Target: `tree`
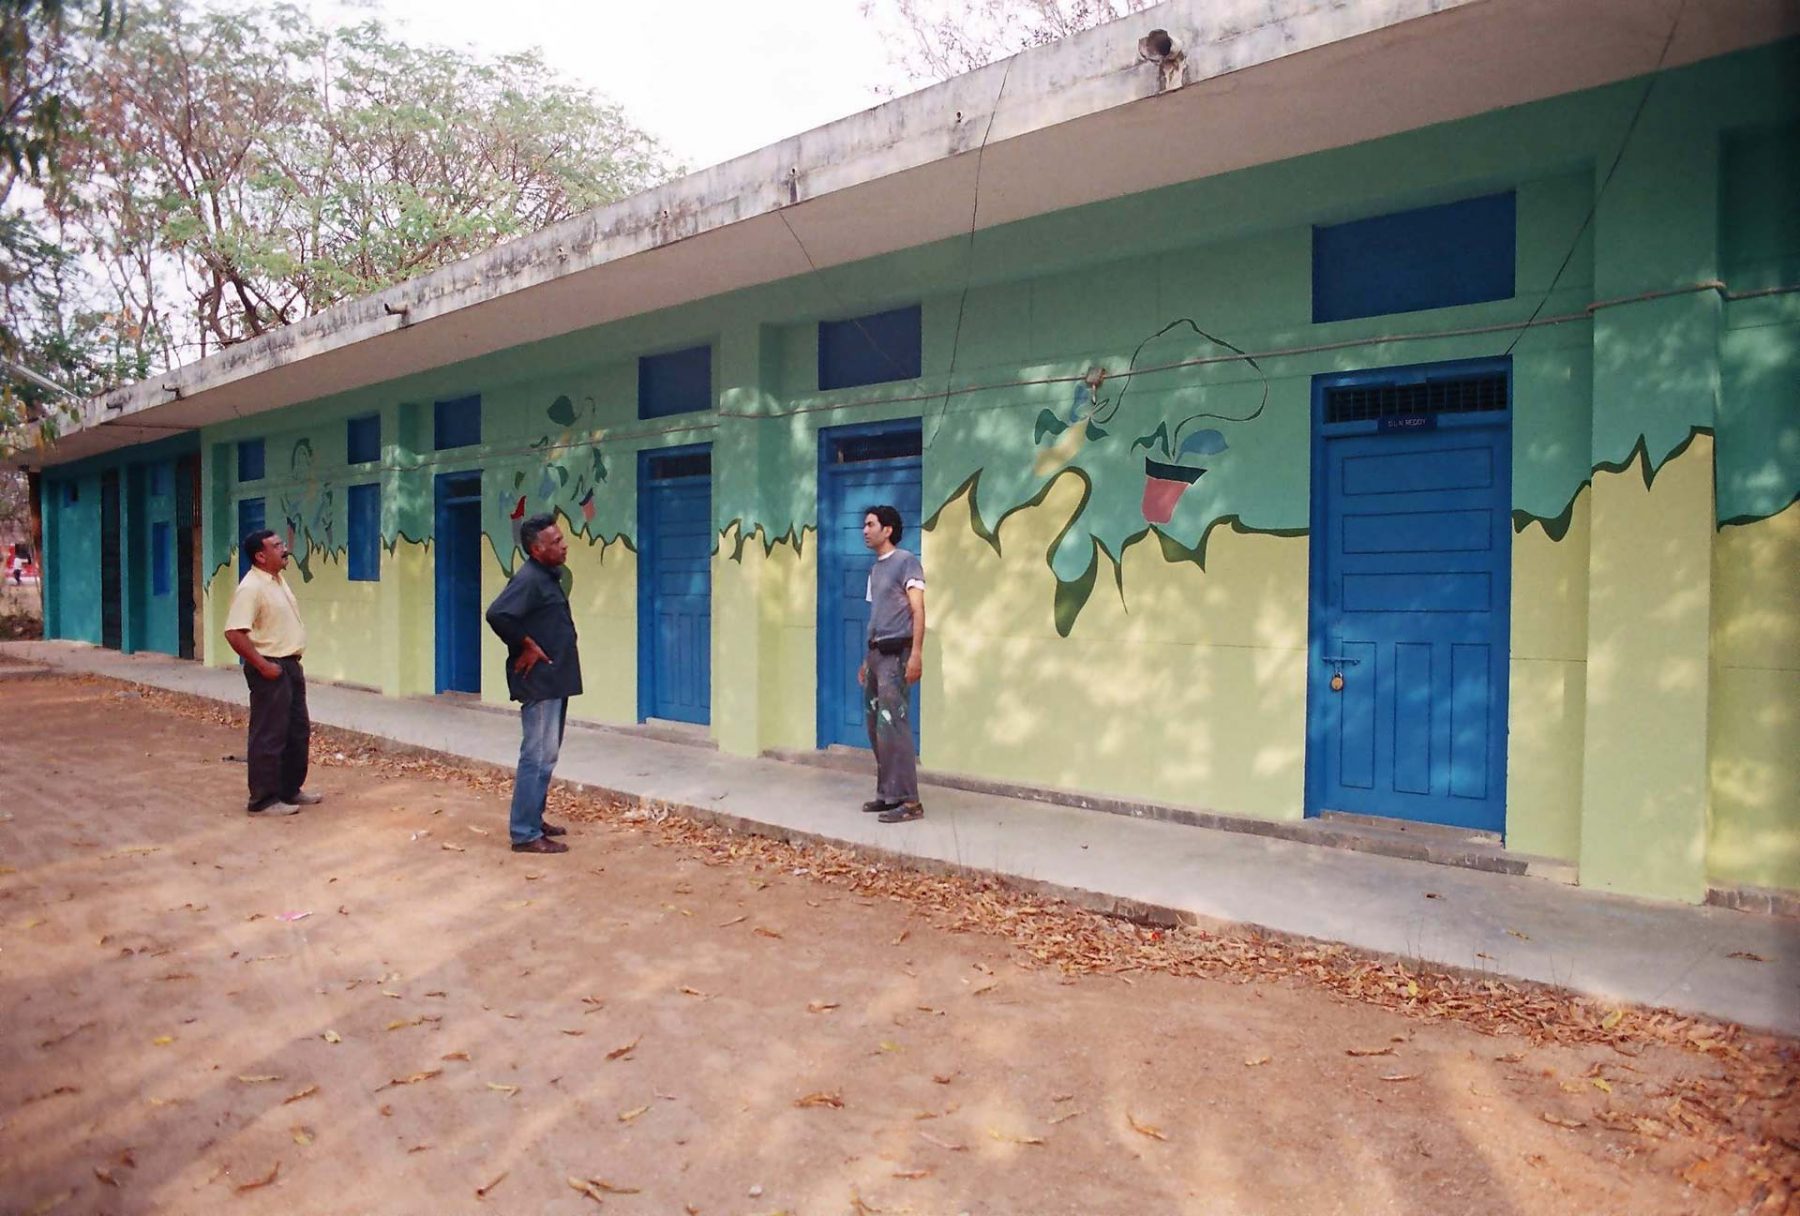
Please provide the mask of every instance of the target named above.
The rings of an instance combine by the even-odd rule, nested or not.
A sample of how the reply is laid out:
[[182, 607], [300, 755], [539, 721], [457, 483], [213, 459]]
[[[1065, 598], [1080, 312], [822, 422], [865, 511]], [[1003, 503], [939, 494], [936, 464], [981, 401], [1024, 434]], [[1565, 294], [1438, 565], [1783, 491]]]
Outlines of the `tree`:
[[44, 369], [59, 370], [60, 359], [45, 360], [38, 344], [46, 339], [65, 356], [73, 355], [67, 329], [56, 325], [47, 336], [38, 324], [47, 314], [63, 315], [63, 300], [51, 298], [67, 282], [70, 265], [63, 249], [44, 240], [15, 198], [21, 185], [31, 192], [53, 194], [61, 187], [65, 147], [77, 132], [81, 114], [73, 99], [66, 43], [79, 33], [103, 41], [115, 35], [122, 10], [107, 0], [91, 5], [65, 0], [0, 0], [0, 457], [8, 456], [23, 446], [53, 438], [73, 399], [45, 385]]
[[494, 59], [399, 42], [377, 21], [327, 31], [293, 5], [229, 11], [193, 10], [185, 0], [158, 0], [134, 8], [130, 28], [116, 44], [96, 45], [74, 78], [87, 120], [69, 178], [80, 183], [51, 204], [59, 221], [81, 236], [81, 251], [103, 271], [112, 304], [152, 365], [171, 365], [271, 331], [347, 298], [366, 294], [656, 184], [672, 173], [665, 151], [609, 102], [557, 78], [536, 53]]
[[891, 45], [893, 62], [916, 81], [946, 80], [1034, 46], [1043, 45], [1151, 6], [1156, 0], [864, 0], [864, 15], [897, 24], [902, 37]]

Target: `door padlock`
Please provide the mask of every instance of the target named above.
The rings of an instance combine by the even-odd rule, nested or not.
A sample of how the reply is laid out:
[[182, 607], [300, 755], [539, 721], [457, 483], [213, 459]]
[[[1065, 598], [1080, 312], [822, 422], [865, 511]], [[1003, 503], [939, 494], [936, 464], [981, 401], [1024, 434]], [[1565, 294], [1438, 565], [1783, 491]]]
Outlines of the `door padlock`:
[[1333, 692], [1341, 692], [1345, 685], [1344, 675], [1340, 672], [1335, 672], [1330, 680], [1330, 687]]

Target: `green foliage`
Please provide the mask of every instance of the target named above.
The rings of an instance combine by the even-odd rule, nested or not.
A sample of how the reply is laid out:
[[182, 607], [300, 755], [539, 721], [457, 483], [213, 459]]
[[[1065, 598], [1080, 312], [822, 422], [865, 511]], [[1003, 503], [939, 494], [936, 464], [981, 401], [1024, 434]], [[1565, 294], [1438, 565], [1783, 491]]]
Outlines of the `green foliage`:
[[[8, 108], [0, 142], [5, 186], [26, 173], [40, 186], [2, 232], [5, 284], [33, 283], [9, 302], [9, 357], [86, 394], [263, 334], [352, 297], [365, 295], [646, 188], [674, 172], [663, 149], [603, 98], [558, 78], [535, 53], [494, 58], [402, 42], [375, 20], [331, 30], [293, 4], [211, 10], [186, 0], [145, 0], [121, 28], [115, 0], [0, 0], [0, 78]], [[56, 263], [54, 300], [35, 288], [47, 259]], [[33, 91], [14, 122], [15, 83], [29, 77]]]

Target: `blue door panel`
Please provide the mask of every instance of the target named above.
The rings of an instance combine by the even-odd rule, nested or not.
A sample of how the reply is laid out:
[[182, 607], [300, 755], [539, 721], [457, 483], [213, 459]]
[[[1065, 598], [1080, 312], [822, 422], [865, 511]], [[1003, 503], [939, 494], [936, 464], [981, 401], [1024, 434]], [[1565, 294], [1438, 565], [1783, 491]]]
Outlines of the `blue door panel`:
[[1335, 810], [1494, 831], [1504, 829], [1505, 707], [1510, 604], [1509, 430], [1504, 413], [1493, 424], [1323, 435], [1317, 446], [1312, 662], [1309, 684], [1309, 812]]
[[[870, 565], [874, 559], [862, 541], [862, 524], [867, 507], [884, 503], [897, 507], [906, 526], [900, 546], [917, 553], [922, 497], [917, 421], [864, 428], [835, 428], [821, 432], [819, 658], [819, 746], [869, 747], [862, 694], [855, 677], [867, 653], [869, 606], [866, 598]], [[882, 455], [883, 447], [875, 447], [876, 458], [841, 461], [833, 457], [850, 446], [846, 437], [873, 436], [889, 441], [886, 450], [903, 454]], [[916, 746], [920, 737], [918, 687], [913, 687], [909, 711]]]
[[705, 449], [679, 449], [673, 468], [684, 470], [680, 476], [659, 476], [657, 471], [672, 459], [668, 451], [646, 452], [640, 457], [640, 719], [652, 718], [705, 725], [710, 723], [711, 591], [713, 544], [710, 462], [691, 459], [705, 454]]
[[481, 473], [440, 474], [434, 482], [435, 510], [434, 530], [435, 560], [436, 691], [481, 692], [480, 651], [483, 610], [481, 599]]

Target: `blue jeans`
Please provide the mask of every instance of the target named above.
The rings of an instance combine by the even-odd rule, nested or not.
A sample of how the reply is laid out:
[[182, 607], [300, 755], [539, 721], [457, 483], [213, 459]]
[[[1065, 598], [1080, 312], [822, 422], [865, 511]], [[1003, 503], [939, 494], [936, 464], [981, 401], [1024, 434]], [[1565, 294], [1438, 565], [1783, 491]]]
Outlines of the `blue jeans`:
[[543, 836], [543, 818], [548, 790], [560, 750], [566, 720], [567, 698], [523, 702], [521, 709], [522, 740], [510, 813], [510, 832], [512, 844], [524, 844]]

